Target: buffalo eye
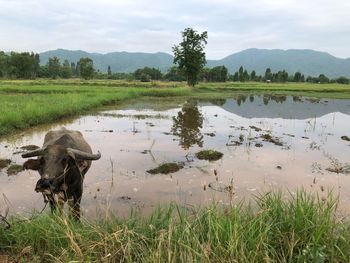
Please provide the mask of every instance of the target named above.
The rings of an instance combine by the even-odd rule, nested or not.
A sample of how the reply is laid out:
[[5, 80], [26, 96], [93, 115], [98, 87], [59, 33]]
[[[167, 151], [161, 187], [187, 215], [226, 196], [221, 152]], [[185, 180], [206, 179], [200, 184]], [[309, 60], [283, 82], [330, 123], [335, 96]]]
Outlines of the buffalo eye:
[[65, 164], [64, 165], [68, 163], [68, 158], [67, 157], [63, 157], [61, 161], [63, 163], [61, 164]]

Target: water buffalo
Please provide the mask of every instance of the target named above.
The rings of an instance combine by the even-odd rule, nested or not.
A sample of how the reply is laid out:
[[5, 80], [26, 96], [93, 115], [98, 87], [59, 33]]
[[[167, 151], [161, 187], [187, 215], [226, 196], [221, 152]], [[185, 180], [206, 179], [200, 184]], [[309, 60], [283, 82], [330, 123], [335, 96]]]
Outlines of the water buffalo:
[[29, 159], [23, 165], [23, 169], [29, 169], [38, 171], [41, 177], [34, 189], [38, 192], [42, 192], [45, 200], [48, 200], [52, 211], [58, 206], [59, 211], [62, 212], [64, 203], [68, 201], [70, 216], [79, 220], [80, 216], [80, 205], [83, 189], [83, 182], [84, 176], [91, 166], [91, 161], [100, 159], [101, 153], [93, 154], [91, 148], [79, 131], [73, 131], [62, 128], [61, 130], [49, 131], [45, 136], [43, 147], [39, 149], [22, 154], [22, 158], [27, 158], [37, 156], [37, 159]]

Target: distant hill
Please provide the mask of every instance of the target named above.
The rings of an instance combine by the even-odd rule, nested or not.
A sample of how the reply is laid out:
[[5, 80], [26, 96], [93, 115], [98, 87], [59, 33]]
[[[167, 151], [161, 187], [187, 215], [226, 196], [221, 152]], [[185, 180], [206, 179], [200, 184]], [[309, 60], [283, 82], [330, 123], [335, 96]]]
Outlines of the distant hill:
[[[294, 74], [297, 70], [306, 75], [317, 76], [320, 74], [324, 74], [331, 78], [342, 76], [350, 77], [350, 58], [346, 59], [337, 58], [327, 53], [311, 50], [283, 50], [275, 49], [271, 50], [263, 49], [249, 49], [233, 54], [219, 60], [208, 60], [207, 67], [223, 65], [227, 67], [230, 73], [236, 72], [241, 65], [249, 71], [256, 70], [257, 74], [264, 74], [267, 67], [271, 68], [273, 72], [285, 69], [289, 74]], [[166, 53], [142, 53], [116, 52], [104, 54], [94, 53], [90, 53], [83, 51], [73, 51], [61, 49], [44, 52], [40, 54], [41, 63], [46, 64], [49, 57], [57, 56], [63, 62], [66, 58], [71, 62], [76, 62], [82, 57], [89, 57], [94, 60], [95, 67], [101, 71], [106, 72], [109, 64], [113, 72], [132, 72], [139, 68], [146, 67], [144, 66], [159, 68], [163, 73], [173, 65], [173, 57]]]
[[241, 65], [249, 71], [256, 70], [257, 74], [264, 74], [267, 67], [270, 67], [273, 72], [285, 69], [288, 73], [293, 74], [298, 71], [306, 75], [317, 76], [320, 74], [324, 74], [330, 77], [334, 77], [345, 76], [350, 77], [350, 58], [346, 59], [337, 58], [327, 53], [311, 50], [297, 50], [293, 49], [289, 50], [281, 50], [275, 49], [271, 50], [263, 49], [248, 49], [228, 56], [220, 60], [212, 61], [208, 61], [209, 67], [220, 65], [224, 65], [228, 68], [229, 72], [236, 71]]
[[136, 69], [146, 67], [146, 66], [150, 67], [159, 68], [162, 72], [166, 72], [168, 68], [170, 68], [172, 64], [173, 58], [172, 56], [166, 53], [143, 53], [139, 52], [135, 53], [125, 52], [115, 52], [104, 54], [94, 53], [90, 53], [79, 50], [75, 51], [60, 49], [40, 53], [40, 60], [41, 64], [46, 64], [49, 58], [55, 56], [59, 58], [62, 63], [66, 59], [71, 62], [76, 62], [82, 57], [87, 57], [91, 58], [94, 62], [95, 68], [103, 72], [107, 72], [108, 66], [111, 66], [111, 70], [114, 72], [134, 72]]

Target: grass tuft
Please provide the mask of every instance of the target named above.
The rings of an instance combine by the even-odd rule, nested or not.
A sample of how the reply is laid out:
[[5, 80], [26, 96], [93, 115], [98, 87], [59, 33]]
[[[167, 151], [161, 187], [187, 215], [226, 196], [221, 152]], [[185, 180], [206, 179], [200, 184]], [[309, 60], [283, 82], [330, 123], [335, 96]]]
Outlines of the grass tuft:
[[175, 163], [164, 163], [153, 169], [148, 170], [147, 173], [153, 174], [157, 174], [161, 173], [162, 174], [166, 174], [173, 173], [178, 171], [184, 167], [183, 164]]
[[196, 153], [196, 157], [201, 160], [205, 160], [214, 161], [219, 160], [223, 155], [224, 154], [215, 150], [210, 149], [208, 150], [203, 150]]

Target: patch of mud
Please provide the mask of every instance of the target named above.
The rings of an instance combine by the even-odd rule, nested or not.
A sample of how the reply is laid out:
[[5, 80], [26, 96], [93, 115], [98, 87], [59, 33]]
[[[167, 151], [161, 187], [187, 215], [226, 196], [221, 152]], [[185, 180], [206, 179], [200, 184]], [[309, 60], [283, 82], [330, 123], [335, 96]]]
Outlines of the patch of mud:
[[154, 124], [150, 122], [146, 122], [146, 125], [150, 127], [155, 127], [155, 125]]
[[118, 200], [126, 201], [130, 201], [132, 198], [129, 196], [122, 196], [118, 198], [120, 199]]
[[263, 131], [262, 130], [262, 129], [258, 127], [252, 125], [248, 127], [250, 127], [250, 128], [257, 132]]
[[22, 165], [14, 164], [10, 166], [9, 166], [7, 170], [7, 173], [9, 176], [18, 174], [20, 172], [23, 170]]
[[282, 134], [290, 137], [295, 137], [295, 135], [286, 133], [284, 133]]
[[0, 159], [0, 169], [6, 168], [9, 164], [10, 166], [11, 160], [10, 159]]
[[350, 174], [350, 165], [344, 165], [346, 166], [334, 167], [330, 167], [326, 168], [327, 171], [339, 174]]
[[331, 163], [331, 166], [325, 169], [326, 170], [330, 172], [336, 173], [339, 174], [350, 174], [350, 164], [348, 163], [342, 163], [337, 159], [333, 157], [329, 156], [328, 157]]
[[223, 153], [213, 150], [204, 150], [200, 151], [195, 154], [198, 159], [202, 160], [215, 161], [221, 159], [223, 155]]
[[216, 181], [208, 184], [208, 187], [213, 190], [219, 192], [233, 193], [234, 195], [234, 189], [233, 184], [231, 184], [227, 185], [221, 182], [216, 182]]
[[313, 142], [310, 143], [309, 148], [312, 150], [320, 150], [321, 148], [321, 146], [317, 144], [317, 143], [313, 141]]
[[346, 136], [341, 136], [341, 139], [346, 141], [350, 141], [350, 137]]
[[226, 146], [239, 146], [243, 144], [242, 142], [238, 141], [231, 141], [230, 143], [226, 143]]
[[255, 143], [255, 147], [259, 147], [257, 148], [263, 147], [263, 144], [261, 143]]
[[162, 164], [156, 168], [148, 170], [147, 173], [154, 174], [167, 174], [176, 172], [183, 168], [184, 168], [183, 164], [175, 163], [166, 163]]
[[265, 133], [267, 134], [263, 134], [259, 137], [263, 139], [263, 141], [269, 142], [274, 144], [278, 146], [283, 146], [283, 142], [281, 142], [279, 138], [275, 137], [274, 138], [271, 134]]
[[210, 137], [214, 137], [215, 135], [216, 134], [212, 132], [210, 133], [205, 133], [203, 134]]
[[98, 115], [101, 116], [107, 117], [124, 118], [130, 118], [142, 120], [147, 119], [169, 119], [169, 116], [164, 115], [160, 114], [153, 115], [145, 114], [127, 114], [109, 113], [102, 113]]

